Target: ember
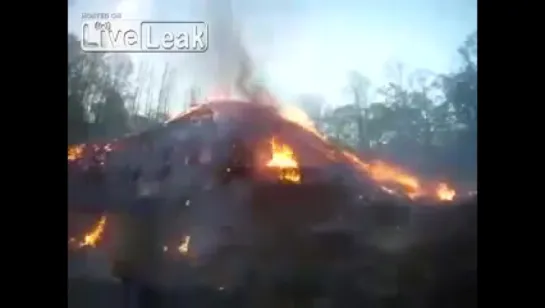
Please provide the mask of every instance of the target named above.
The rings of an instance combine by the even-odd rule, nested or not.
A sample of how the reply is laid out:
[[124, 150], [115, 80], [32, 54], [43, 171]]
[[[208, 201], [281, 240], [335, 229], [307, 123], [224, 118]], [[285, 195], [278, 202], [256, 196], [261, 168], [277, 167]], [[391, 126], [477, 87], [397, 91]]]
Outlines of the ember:
[[192, 236], [185, 236], [184, 239], [181, 244], [178, 248], [179, 252], [184, 255], [185, 255], [189, 252], [189, 248], [191, 237]]
[[[78, 249], [86, 246], [95, 248], [96, 246], [102, 237], [106, 224], [107, 220], [107, 216], [103, 215], [98, 222], [94, 228], [89, 232], [85, 234], [82, 241], [80, 241], [77, 245]], [[75, 243], [77, 239], [73, 238], [69, 238], [69, 243]]]
[[448, 201], [452, 201], [456, 195], [456, 191], [448, 187], [449, 186], [445, 183], [440, 183], [437, 188], [437, 195], [440, 200]]
[[82, 157], [84, 148], [85, 148], [85, 145], [75, 145], [68, 148], [68, 161], [73, 161], [78, 159]]

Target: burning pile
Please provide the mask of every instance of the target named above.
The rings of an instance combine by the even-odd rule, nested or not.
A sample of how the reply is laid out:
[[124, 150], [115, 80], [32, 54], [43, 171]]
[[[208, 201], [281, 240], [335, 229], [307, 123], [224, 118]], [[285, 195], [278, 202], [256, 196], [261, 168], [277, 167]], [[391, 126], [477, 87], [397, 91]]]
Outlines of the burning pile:
[[[301, 163], [297, 159], [306, 158], [302, 165], [322, 165], [326, 163], [339, 163], [349, 165], [359, 173], [360, 177], [371, 178], [384, 191], [393, 195], [403, 195], [413, 200], [432, 197], [444, 201], [452, 201], [457, 194], [447, 183], [425, 183], [417, 177], [408, 173], [401, 168], [379, 160], [366, 162], [352, 152], [340, 149], [328, 142], [327, 138], [319, 133], [303, 112], [293, 107], [279, 111], [269, 106], [264, 107], [250, 103], [227, 101], [214, 101], [196, 107], [170, 121], [163, 129], [168, 130], [177, 123], [190, 120], [195, 116], [200, 115], [205, 108], [213, 110], [216, 115], [227, 117], [239, 126], [253, 127], [251, 133], [242, 129], [238, 132], [249, 136], [236, 136], [245, 139], [266, 139], [269, 145], [267, 149], [269, 158], [266, 162], [261, 162], [265, 167], [277, 170], [279, 179], [286, 182], [299, 183], [304, 175], [300, 169]], [[68, 148], [68, 160], [73, 162], [84, 158], [86, 152], [102, 165], [104, 161], [105, 153], [112, 151], [112, 145], [108, 143], [104, 145], [79, 145]]]

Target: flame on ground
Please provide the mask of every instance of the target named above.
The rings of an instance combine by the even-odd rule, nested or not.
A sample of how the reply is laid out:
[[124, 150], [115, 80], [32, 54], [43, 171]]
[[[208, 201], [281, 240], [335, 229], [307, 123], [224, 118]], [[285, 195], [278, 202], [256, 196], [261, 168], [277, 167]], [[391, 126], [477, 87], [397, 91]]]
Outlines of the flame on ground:
[[85, 144], [73, 145], [68, 147], [68, 161], [75, 161], [80, 159], [84, 157], [84, 152], [88, 149], [92, 150], [93, 155], [97, 154], [97, 152], [101, 151], [104, 153], [111, 152], [113, 149], [111, 144], [109, 143], [103, 145], [93, 144]]
[[[407, 196], [412, 199], [424, 195], [425, 191], [421, 187], [420, 181], [416, 177], [409, 174], [400, 169], [400, 168], [389, 165], [381, 161], [375, 161], [368, 163], [361, 161], [356, 155], [346, 151], [343, 151], [343, 155], [361, 171], [366, 173], [377, 182], [387, 185], [388, 184], [396, 184], [403, 187]], [[387, 191], [395, 191], [389, 188]]]
[[445, 183], [440, 183], [437, 188], [436, 193], [439, 199], [441, 200], [448, 201], [452, 201], [456, 195], [456, 191], [448, 187], [449, 186]]
[[[82, 241], [78, 243], [78, 247], [83, 247], [87, 246], [92, 247], [96, 247], [96, 246], [102, 237], [106, 225], [107, 219], [107, 218], [104, 214], [93, 229], [85, 235]], [[69, 243], [72, 243], [76, 241], [73, 237], [69, 241]]]
[[279, 179], [283, 181], [294, 183], [301, 183], [301, 176], [298, 163], [295, 157], [293, 150], [288, 145], [279, 143], [276, 140], [276, 138], [272, 138], [271, 143], [272, 158], [266, 163], [267, 167], [275, 168], [279, 170]]
[[85, 146], [84, 144], [80, 145], [68, 146], [68, 161], [73, 161], [78, 159], [82, 157]]

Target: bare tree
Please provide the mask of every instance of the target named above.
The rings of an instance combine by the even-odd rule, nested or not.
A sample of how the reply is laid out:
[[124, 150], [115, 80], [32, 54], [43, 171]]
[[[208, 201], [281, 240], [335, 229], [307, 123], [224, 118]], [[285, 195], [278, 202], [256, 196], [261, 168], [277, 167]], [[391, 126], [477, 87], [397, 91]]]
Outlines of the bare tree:
[[145, 85], [143, 89], [146, 93], [145, 98], [144, 109], [144, 113], [146, 117], [151, 118], [152, 116], [153, 111], [152, 107], [153, 101], [154, 94], [153, 96], [154, 76], [154, 71], [152, 66], [147, 66], [146, 76], [147, 76]]
[[354, 97], [354, 103], [356, 114], [354, 115], [358, 131], [358, 145], [361, 150], [366, 150], [369, 146], [369, 142], [367, 137], [366, 126], [367, 120], [366, 122], [367, 115], [366, 111], [368, 106], [368, 94], [370, 86], [370, 80], [357, 72], [351, 72], [350, 75], [350, 89]]
[[169, 98], [171, 90], [174, 70], [170, 68], [171, 67], [166, 63], [163, 73], [161, 81], [161, 86], [159, 92], [158, 102], [157, 106], [156, 115], [160, 121], [164, 121], [168, 116], [169, 102]]
[[129, 111], [130, 111], [132, 115], [136, 115], [138, 112], [141, 106], [142, 98], [144, 90], [144, 85], [146, 84], [147, 64], [146, 62], [141, 62], [139, 65], [139, 69], [136, 81], [136, 86], [134, 90], [134, 99], [129, 107]]

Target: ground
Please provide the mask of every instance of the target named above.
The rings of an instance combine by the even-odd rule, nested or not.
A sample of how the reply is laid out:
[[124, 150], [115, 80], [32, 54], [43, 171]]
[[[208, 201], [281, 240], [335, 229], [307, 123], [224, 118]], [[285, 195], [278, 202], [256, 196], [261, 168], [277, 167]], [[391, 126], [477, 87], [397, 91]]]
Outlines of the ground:
[[[389, 241], [406, 241], [408, 236], [395, 233], [406, 234], [410, 230], [393, 226], [382, 227], [378, 241], [373, 235], [363, 240], [350, 253], [354, 255], [341, 262], [325, 258], [319, 260], [327, 263], [305, 266], [285, 267], [285, 275], [277, 275], [276, 282], [264, 283], [263, 279], [271, 275], [263, 272], [250, 274], [238, 290], [220, 289], [216, 287], [187, 286], [164, 294], [163, 307], [285, 307], [285, 302], [303, 297], [310, 298], [315, 307], [476, 307], [476, 204], [447, 208], [426, 208], [418, 211], [418, 230], [413, 230], [422, 240], [416, 241], [412, 240], [410, 245], [383, 244]], [[121, 307], [121, 288], [119, 282], [98, 274], [101, 270], [93, 267], [94, 278], [82, 278], [81, 273], [69, 279], [68, 299], [70, 308], [99, 307]], [[324, 234], [322, 238], [325, 244], [331, 242], [334, 237]], [[271, 264], [270, 268], [279, 268], [277, 264]], [[301, 302], [297, 307], [308, 307]], [[338, 243], [336, 249], [341, 249]]]

